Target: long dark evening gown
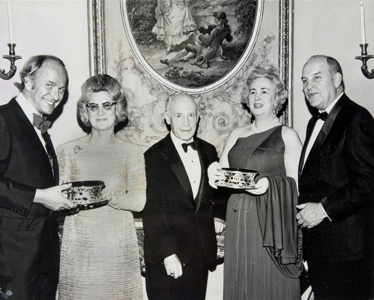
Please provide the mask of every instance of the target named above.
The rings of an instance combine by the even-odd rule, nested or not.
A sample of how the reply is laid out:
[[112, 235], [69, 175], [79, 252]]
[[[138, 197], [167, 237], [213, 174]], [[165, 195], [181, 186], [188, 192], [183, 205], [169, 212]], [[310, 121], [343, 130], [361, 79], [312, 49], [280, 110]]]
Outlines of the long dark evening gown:
[[[261, 300], [272, 299], [300, 299], [300, 293], [299, 280], [286, 277], [278, 269], [263, 246], [263, 239], [260, 228], [256, 203], [256, 197], [251, 196], [247, 193], [235, 193], [230, 197], [227, 209], [225, 245], [224, 280], [224, 299], [228, 300], [241, 299]], [[282, 126], [277, 126], [266, 131], [243, 138], [239, 138], [228, 154], [230, 168], [243, 168], [258, 171], [260, 175], [286, 176], [286, 171], [284, 163], [284, 153], [285, 147], [282, 137]]]

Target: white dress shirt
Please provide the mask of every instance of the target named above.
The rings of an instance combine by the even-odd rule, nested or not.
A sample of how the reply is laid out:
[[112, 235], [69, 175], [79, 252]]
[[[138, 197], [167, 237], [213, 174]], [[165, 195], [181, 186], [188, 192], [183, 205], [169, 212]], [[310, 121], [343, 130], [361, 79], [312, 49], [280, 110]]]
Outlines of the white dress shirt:
[[[42, 116], [40, 114], [31, 104], [25, 97], [21, 92], [16, 98], [17, 103], [18, 103], [31, 124], [33, 124], [33, 115], [34, 113], [40, 116]], [[45, 142], [43, 138], [40, 130], [33, 126], [33, 127], [41, 142], [47, 154], [49, 153], [47, 152]]]
[[[311, 149], [315, 142], [325, 122], [321, 119], [318, 119], [316, 122], [314, 127], [310, 138], [307, 146], [304, 158], [303, 166], [304, 166], [307, 158], [311, 150]], [[341, 97], [344, 94], [342, 93], [326, 108], [325, 112], [330, 113], [330, 112], [336, 103]], [[318, 111], [321, 113], [324, 111]]]
[[194, 199], [196, 197], [199, 190], [200, 183], [201, 179], [201, 166], [199, 156], [197, 150], [194, 150], [190, 147], [187, 148], [187, 152], [185, 152], [182, 146], [183, 143], [188, 143], [193, 142], [193, 138], [189, 141], [184, 141], [177, 138], [173, 132], [171, 132], [171, 138], [174, 144], [181, 159], [189, 179], [193, 194]]

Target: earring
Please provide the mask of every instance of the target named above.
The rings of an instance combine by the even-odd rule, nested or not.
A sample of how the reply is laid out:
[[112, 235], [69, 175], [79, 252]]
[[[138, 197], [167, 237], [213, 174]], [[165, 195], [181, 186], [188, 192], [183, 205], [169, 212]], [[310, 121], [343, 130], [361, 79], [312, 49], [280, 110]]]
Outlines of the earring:
[[272, 111], [274, 115], [277, 115], [279, 111], [278, 107], [277, 106], [273, 106], [273, 110]]

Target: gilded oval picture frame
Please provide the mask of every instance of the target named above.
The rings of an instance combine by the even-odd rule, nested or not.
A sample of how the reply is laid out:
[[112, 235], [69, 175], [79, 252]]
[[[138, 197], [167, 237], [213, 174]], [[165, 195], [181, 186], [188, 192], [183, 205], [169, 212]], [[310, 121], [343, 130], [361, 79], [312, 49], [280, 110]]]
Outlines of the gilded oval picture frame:
[[233, 77], [247, 61], [252, 52], [260, 30], [263, 12], [264, 0], [215, 0], [213, 6], [211, 1], [208, 7], [205, 0], [119, 0], [123, 25], [132, 50], [144, 69], [159, 82], [174, 90], [192, 93], [203, 93], [214, 89], [225, 83]]

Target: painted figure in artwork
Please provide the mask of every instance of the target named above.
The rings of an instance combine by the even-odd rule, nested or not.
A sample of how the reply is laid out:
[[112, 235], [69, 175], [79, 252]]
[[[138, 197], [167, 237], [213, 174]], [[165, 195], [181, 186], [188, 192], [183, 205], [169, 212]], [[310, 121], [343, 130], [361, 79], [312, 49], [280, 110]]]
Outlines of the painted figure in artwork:
[[179, 53], [173, 59], [167, 60], [160, 60], [160, 62], [167, 65], [173, 62], [177, 62], [182, 61], [186, 62], [193, 58], [195, 59], [191, 63], [191, 64], [199, 66], [205, 69], [209, 67], [209, 61], [219, 56], [224, 59], [224, 53], [222, 48], [222, 44], [225, 39], [228, 43], [233, 40], [233, 36], [231, 34], [231, 29], [228, 23], [227, 17], [225, 12], [221, 11], [217, 12], [215, 11], [213, 15], [215, 18], [216, 25], [209, 25], [208, 29], [202, 28], [199, 29], [200, 33], [197, 37], [195, 45], [189, 44]]
[[155, 11], [155, 15], [157, 22], [151, 32], [156, 35], [158, 40], [164, 41], [166, 45], [166, 53], [168, 54], [172, 51], [174, 46], [178, 45], [187, 40], [196, 29], [196, 24], [191, 14], [189, 6], [190, 0], [158, 0], [158, 4]]

